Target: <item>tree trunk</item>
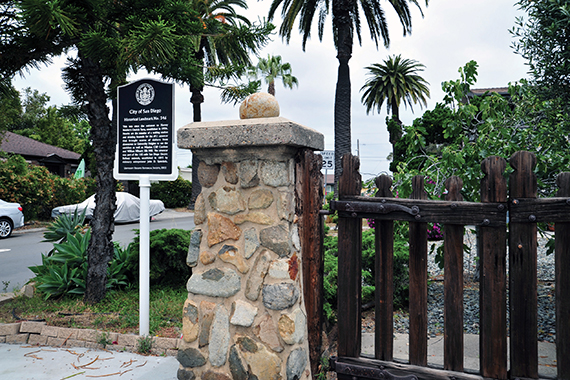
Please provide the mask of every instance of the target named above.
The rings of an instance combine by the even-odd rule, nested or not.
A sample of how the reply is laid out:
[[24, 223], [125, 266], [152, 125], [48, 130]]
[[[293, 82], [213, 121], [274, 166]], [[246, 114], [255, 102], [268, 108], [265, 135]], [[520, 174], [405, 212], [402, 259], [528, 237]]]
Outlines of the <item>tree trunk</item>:
[[[200, 78], [202, 85], [196, 86], [190, 83], [190, 90], [192, 94], [190, 101], [193, 106], [193, 122], [202, 122], [201, 111], [201, 105], [204, 101], [204, 97], [202, 93], [204, 79], [203, 76]], [[198, 196], [201, 192], [202, 187], [199, 182], [198, 173], [199, 159], [192, 153], [192, 192], [190, 202], [187, 209], [194, 209], [195, 203]], [[205, 56], [205, 50], [207, 42], [207, 38], [202, 36], [200, 43], [200, 48], [195, 54], [195, 58], [203, 63]]]
[[337, 0], [333, 2], [333, 19], [335, 21], [338, 32], [337, 37], [337, 58], [339, 62], [338, 76], [335, 95], [334, 116], [335, 161], [335, 194], [338, 194], [337, 188], [338, 180], [342, 172], [341, 163], [342, 156], [351, 152], [351, 88], [349, 67], [348, 63], [351, 57], [353, 41], [351, 29], [350, 2]]
[[80, 51], [79, 56], [82, 62], [82, 69], [85, 80], [85, 94], [87, 101], [87, 112], [91, 126], [91, 134], [97, 169], [96, 205], [91, 223], [92, 234], [88, 249], [88, 271], [84, 299], [86, 303], [94, 304], [100, 302], [105, 296], [108, 264], [113, 255], [113, 249], [112, 237], [114, 230], [114, 212], [116, 208], [115, 181], [113, 174], [114, 157], [116, 148], [117, 132], [115, 126], [109, 118], [109, 110], [106, 104], [107, 97], [105, 91], [102, 71], [99, 63], [85, 56]]
[[[198, 174], [199, 159], [197, 158], [195, 154], [192, 154], [192, 191], [190, 204], [188, 205], [188, 209], [194, 209], [195, 202], [197, 197], [201, 191], [201, 184], [199, 183]], [[191, 84], [190, 89], [192, 96], [190, 100], [193, 106], [193, 122], [199, 122], [202, 120], [201, 115], [201, 105], [204, 101], [204, 97], [202, 93], [203, 87], [198, 88]]]
[[396, 99], [392, 99], [391, 103], [390, 108], [392, 115], [392, 119], [395, 121], [396, 125], [392, 124], [393, 125], [388, 127], [389, 137], [390, 142], [392, 145], [392, 161], [394, 158], [396, 149], [395, 148], [396, 143], [397, 143], [403, 134], [402, 129], [402, 123], [399, 118], [399, 108]]
[[268, 93], [272, 95], [273, 96], [275, 96], [275, 85], [274, 81], [271, 81], [268, 86]]

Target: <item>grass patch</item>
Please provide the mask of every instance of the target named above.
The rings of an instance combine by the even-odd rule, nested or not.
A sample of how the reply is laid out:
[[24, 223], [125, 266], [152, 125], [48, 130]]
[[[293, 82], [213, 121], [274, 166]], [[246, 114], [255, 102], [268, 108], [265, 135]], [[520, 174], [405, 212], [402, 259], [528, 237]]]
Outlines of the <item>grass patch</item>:
[[[84, 304], [82, 297], [65, 296], [58, 299], [51, 299], [45, 300], [40, 293], [31, 298], [21, 296], [0, 305], [0, 323], [12, 323], [22, 319], [31, 321], [40, 320], [46, 321], [48, 325], [53, 326], [79, 328], [88, 328], [106, 331], [124, 333], [138, 333], [139, 313], [139, 292], [137, 288], [122, 290], [115, 290], [109, 291], [103, 301], [96, 305]], [[179, 337], [182, 327], [182, 314], [183, 306], [188, 294], [184, 288], [178, 289], [152, 287], [150, 291], [150, 298], [149, 333], [154, 336]]]

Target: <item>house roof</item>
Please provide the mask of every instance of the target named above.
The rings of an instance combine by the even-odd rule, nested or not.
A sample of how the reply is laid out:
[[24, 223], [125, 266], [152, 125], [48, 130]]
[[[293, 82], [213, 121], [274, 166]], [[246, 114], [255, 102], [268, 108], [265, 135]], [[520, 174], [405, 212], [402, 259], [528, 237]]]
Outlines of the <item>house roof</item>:
[[485, 94], [487, 92], [496, 93], [503, 96], [508, 96], [509, 94], [508, 87], [496, 87], [494, 88], [486, 88], [472, 89], [471, 88], [470, 93], [476, 96], [480, 96]]
[[49, 157], [55, 155], [56, 155], [65, 160], [73, 160], [78, 161], [82, 155], [62, 148], [57, 147], [26, 137], [7, 131], [3, 135], [0, 144], [0, 151], [11, 153], [19, 154], [23, 156]]

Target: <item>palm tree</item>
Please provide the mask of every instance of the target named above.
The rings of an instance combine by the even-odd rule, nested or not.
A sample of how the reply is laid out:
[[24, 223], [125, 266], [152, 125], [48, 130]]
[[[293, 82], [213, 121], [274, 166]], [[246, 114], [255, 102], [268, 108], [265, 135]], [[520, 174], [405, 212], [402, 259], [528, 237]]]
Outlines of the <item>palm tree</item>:
[[390, 141], [394, 148], [401, 135], [401, 122], [399, 118], [399, 106], [403, 100], [404, 106], [409, 105], [413, 113], [412, 103], [419, 103], [421, 108], [428, 105], [426, 97], [429, 98], [430, 92], [428, 87], [429, 83], [417, 73], [424, 70], [425, 66], [417, 61], [409, 59], [403, 59], [399, 56], [391, 56], [382, 63], [373, 64], [366, 68], [370, 77], [361, 89], [364, 93], [361, 100], [366, 107], [367, 114], [376, 107], [378, 114], [386, 99], [387, 110], [392, 114], [393, 119], [396, 123], [397, 129], [389, 128], [390, 136]]
[[288, 63], [282, 63], [282, 58], [278, 55], [276, 56], [268, 55], [267, 59], [259, 58], [258, 64], [250, 71], [251, 76], [257, 79], [259, 73], [268, 85], [268, 93], [275, 96], [275, 80], [280, 77], [284, 86], [292, 89], [294, 86], [298, 86], [298, 79], [291, 74], [291, 65]]
[[[262, 33], [257, 34], [257, 40], [249, 41], [235, 37], [236, 33], [228, 39], [226, 35], [219, 35], [203, 34], [200, 38], [200, 44], [198, 49], [194, 54], [195, 58], [209, 67], [215, 66], [218, 62], [224, 65], [236, 64], [241, 65], [251, 65], [249, 52], [256, 53], [259, 47], [266, 43], [267, 36]], [[225, 26], [239, 28], [240, 24], [251, 28], [251, 23], [245, 16], [238, 14], [234, 8], [248, 9], [246, 0], [191, 0], [193, 8], [198, 13], [200, 21], [205, 24], [214, 20]], [[204, 101], [203, 91], [204, 87], [204, 79], [203, 75], [190, 81], [191, 102], [193, 106], [193, 122], [202, 122], [201, 111], [201, 105]], [[192, 160], [192, 193], [189, 207], [192, 208], [202, 189], [197, 176], [199, 161], [194, 154]]]
[[[335, 156], [335, 182], [337, 184], [341, 168], [340, 162], [341, 156], [351, 151], [350, 118], [351, 89], [349, 68], [348, 63], [352, 55], [353, 39], [355, 33], [361, 44], [361, 10], [367, 22], [371, 37], [377, 47], [380, 39], [387, 48], [390, 42], [387, 24], [384, 11], [379, 0], [360, 0], [356, 1], [346, 0], [273, 0], [269, 12], [268, 19], [272, 20], [278, 8], [282, 5], [281, 15], [283, 20], [279, 30], [280, 35], [289, 43], [295, 21], [299, 18], [299, 30], [303, 37], [302, 48], [305, 49], [307, 39], [310, 37], [314, 15], [318, 13], [318, 35], [321, 42], [326, 18], [332, 6], [332, 26], [335, 46], [337, 50], [337, 58], [339, 62], [338, 76], [336, 88], [334, 112]], [[390, 4], [396, 12], [403, 27], [403, 34], [411, 33], [411, 15], [409, 3], [415, 4], [422, 12], [418, 0], [390, 0]]]

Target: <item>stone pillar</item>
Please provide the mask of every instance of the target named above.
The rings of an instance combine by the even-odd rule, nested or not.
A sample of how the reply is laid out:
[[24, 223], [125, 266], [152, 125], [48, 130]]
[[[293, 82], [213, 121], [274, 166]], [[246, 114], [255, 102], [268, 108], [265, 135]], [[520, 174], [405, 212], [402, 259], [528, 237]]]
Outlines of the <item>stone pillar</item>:
[[311, 380], [306, 314], [303, 298], [301, 252], [295, 191], [297, 178], [295, 160], [302, 149], [321, 150], [325, 147], [322, 134], [283, 118], [274, 117], [233, 121], [192, 123], [178, 131], [178, 147], [192, 150], [202, 161], [197, 169], [202, 190], [195, 203], [195, 229], [192, 234], [187, 263], [194, 271], [187, 284], [189, 294], [183, 310], [183, 343], [178, 354], [180, 365], [177, 379], [232, 380]]

